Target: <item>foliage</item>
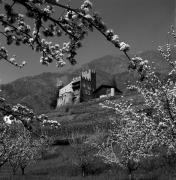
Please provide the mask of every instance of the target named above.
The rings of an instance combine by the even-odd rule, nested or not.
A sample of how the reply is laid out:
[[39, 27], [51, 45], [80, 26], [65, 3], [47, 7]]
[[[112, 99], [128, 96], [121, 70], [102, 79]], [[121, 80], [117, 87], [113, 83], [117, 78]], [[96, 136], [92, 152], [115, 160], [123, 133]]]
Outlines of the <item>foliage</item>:
[[16, 135], [15, 134], [15, 138], [11, 138], [11, 142], [13, 145], [14, 141], [16, 145], [14, 151], [13, 155], [9, 158], [9, 162], [13, 170], [14, 175], [19, 167], [24, 168], [29, 164], [27, 163], [29, 163], [34, 160], [34, 156], [36, 152], [35, 147], [31, 141], [31, 138], [29, 132], [28, 133], [25, 129]]
[[0, 127], [0, 167], [1, 167], [8, 161], [9, 157], [13, 154], [13, 150], [14, 150], [16, 144], [15, 143], [11, 144], [10, 141], [11, 143], [10, 138], [10, 133], [9, 135], [8, 130], [6, 126], [4, 126], [1, 122]]
[[24, 169], [30, 164], [41, 158], [43, 148], [47, 149], [47, 147], [49, 144], [48, 138], [46, 137], [33, 137], [32, 133], [25, 128], [24, 127], [21, 123], [13, 123], [13, 124], [9, 126], [10, 125], [5, 124], [3, 128], [3, 136], [1, 137], [1, 141], [0, 145], [1, 149], [1, 164], [8, 162], [11, 165], [13, 172], [14, 175], [19, 167], [22, 171], [22, 174], [24, 174]]
[[[134, 57], [130, 63], [129, 68], [134, 71], [138, 74], [139, 78], [137, 85], [128, 87], [131, 89], [136, 89], [142, 96], [144, 100], [143, 108], [138, 108], [134, 106], [132, 102], [123, 100], [121, 102], [109, 101], [101, 105], [106, 108], [114, 109], [119, 116], [120, 114], [120, 118], [112, 120], [112, 127], [107, 138], [104, 143], [98, 145], [99, 149], [98, 155], [104, 158], [106, 162], [112, 163], [116, 163], [120, 165], [129, 169], [130, 173], [137, 168], [141, 160], [151, 157], [157, 157], [164, 154], [167, 155], [176, 153], [176, 119], [175, 121], [176, 113], [176, 96], [175, 92], [176, 86], [174, 81], [176, 66], [175, 60], [171, 60], [171, 44], [166, 44], [168, 45], [159, 48], [159, 50], [164, 59], [170, 64], [172, 68], [168, 75], [168, 79], [164, 81], [159, 79], [155, 73], [149, 65], [147, 60], [144, 60], [140, 57]], [[118, 147], [118, 151], [114, 150]], [[171, 34], [174, 34], [173, 30]]]
[[[127, 57], [129, 58], [126, 52], [130, 49], [129, 45], [119, 40], [119, 36], [115, 34], [112, 29], [108, 29], [102, 19], [92, 8], [93, 4], [88, 0], [84, 0], [84, 1], [79, 8], [72, 8], [69, 3], [62, 4], [60, 1], [56, 0], [9, 0], [9, 2], [2, 0], [1, 5], [5, 11], [0, 17], [0, 21], [5, 31], [1, 31], [1, 35], [5, 37], [8, 45], [14, 43], [17, 45], [26, 45], [30, 47], [35, 51], [40, 52], [41, 54], [40, 62], [46, 66], [56, 60], [56, 66], [61, 67], [65, 64], [65, 60], [67, 60], [72, 64], [76, 64], [75, 55], [77, 54], [77, 50], [82, 46], [82, 40], [85, 38], [89, 31], [97, 30], [109, 41], [126, 54]], [[15, 55], [9, 58], [7, 51], [5, 47], [0, 47], [1, 58], [16, 66], [21, 67], [26, 63], [25, 61], [18, 65], [15, 59]], [[60, 38], [65, 35], [69, 41], [63, 43], [63, 45], [51, 43], [44, 38]], [[31, 26], [29, 20], [33, 20], [35, 26]], [[60, 13], [58, 17], [58, 11], [64, 10]], [[19, 9], [22, 8], [21, 12]]]
[[[13, 168], [14, 173], [19, 166], [24, 170], [28, 163], [34, 160], [38, 154], [42, 152], [42, 148], [46, 148], [45, 144], [48, 140], [47, 133], [44, 128], [47, 126], [51, 128], [56, 128], [60, 125], [56, 121], [48, 120], [46, 116], [42, 115], [36, 116], [33, 111], [29, 109], [18, 104], [18, 105], [12, 107], [3, 101], [0, 102], [4, 105], [1, 108], [1, 112], [3, 115], [1, 119], [0, 126], [0, 167], [4, 165], [6, 162], [10, 162], [10, 163]], [[40, 127], [40, 131], [35, 131], [34, 127], [38, 125]]]

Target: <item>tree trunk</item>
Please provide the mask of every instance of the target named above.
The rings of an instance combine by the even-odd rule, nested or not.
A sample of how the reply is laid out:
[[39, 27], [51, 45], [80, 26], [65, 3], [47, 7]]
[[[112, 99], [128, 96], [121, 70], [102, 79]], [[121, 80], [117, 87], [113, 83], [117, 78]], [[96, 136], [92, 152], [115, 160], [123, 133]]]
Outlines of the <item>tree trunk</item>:
[[13, 175], [17, 174], [16, 173], [16, 168], [13, 168]]
[[133, 171], [129, 171], [129, 180], [135, 180], [134, 176]]
[[85, 169], [86, 171], [85, 165], [81, 165], [82, 177], [85, 177]]
[[139, 166], [139, 162], [132, 159], [129, 159], [128, 162], [127, 167], [129, 176], [129, 180], [135, 180], [134, 174], [133, 171], [134, 173], [135, 169], [136, 171]]
[[25, 173], [25, 168], [23, 167], [21, 167], [21, 171], [23, 176], [25, 174], [24, 171]]

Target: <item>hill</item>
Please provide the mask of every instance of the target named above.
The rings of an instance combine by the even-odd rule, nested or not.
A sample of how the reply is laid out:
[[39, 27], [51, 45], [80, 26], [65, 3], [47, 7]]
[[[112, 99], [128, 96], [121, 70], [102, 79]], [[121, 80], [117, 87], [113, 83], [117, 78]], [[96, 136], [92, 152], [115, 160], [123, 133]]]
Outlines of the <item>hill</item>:
[[[117, 88], [118, 88], [124, 92], [128, 83], [133, 83], [135, 80], [134, 74], [128, 71], [128, 61], [125, 56], [121, 55], [122, 56], [116, 56], [108, 55], [101, 58], [93, 60], [90, 62], [81, 66], [81, 67], [75, 70], [71, 69], [61, 73], [43, 73], [39, 75], [30, 77], [25, 77], [17, 80], [11, 83], [1, 85], [2, 94], [7, 100], [13, 104], [20, 103], [28, 106], [33, 109], [38, 113], [41, 113], [50, 111], [50, 103], [56, 90], [56, 83], [58, 78], [66, 84], [74, 77], [80, 74], [81, 71], [88, 68], [92, 68], [96, 70], [97, 76], [97, 86], [108, 83], [115, 84]], [[140, 54], [143, 58], [148, 59], [153, 68], [154, 66], [157, 72], [162, 74], [166, 74], [170, 67], [168, 65], [162, 58], [158, 51], [148, 51]], [[172, 56], [176, 57], [175, 55]]]

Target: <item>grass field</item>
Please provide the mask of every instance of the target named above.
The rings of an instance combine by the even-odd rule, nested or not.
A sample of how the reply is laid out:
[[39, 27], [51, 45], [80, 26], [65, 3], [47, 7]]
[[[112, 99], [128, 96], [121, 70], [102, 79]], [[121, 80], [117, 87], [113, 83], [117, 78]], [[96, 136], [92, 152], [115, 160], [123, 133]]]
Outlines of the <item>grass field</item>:
[[[111, 125], [110, 120], [112, 118], [118, 118], [118, 116], [114, 110], [112, 109], [108, 109], [104, 108], [99, 104], [103, 102], [108, 99], [96, 99], [89, 102], [86, 102], [70, 106], [66, 106], [51, 112], [47, 114], [49, 118], [50, 119], [58, 121], [61, 125], [60, 129], [54, 132], [52, 130], [52, 134], [55, 133], [55, 136], [60, 138], [62, 137], [64, 138], [69, 136], [73, 133], [86, 134], [93, 134], [96, 128], [100, 129], [105, 130], [105, 131], [109, 129]], [[128, 101], [132, 99], [133, 99], [134, 105], [140, 106], [142, 104], [142, 100], [140, 96], [135, 94], [133, 95], [125, 95], [125, 99]], [[120, 101], [121, 97], [119, 96], [115, 96], [117, 97], [112, 97], [109, 99], [116, 101]]]
[[[32, 164], [27, 168], [24, 176], [22, 176], [19, 170], [16, 175], [12, 175], [12, 171], [8, 165], [0, 170], [0, 180], [84, 180], [127, 180], [128, 178], [127, 172], [125, 170], [115, 167], [111, 167], [106, 165], [99, 161], [93, 163], [89, 170], [89, 174], [85, 177], [81, 177], [81, 171], [80, 167], [74, 164], [74, 154], [72, 148], [69, 146], [53, 146], [50, 150], [46, 156], [35, 164]], [[156, 164], [156, 161], [148, 163], [146, 163], [144, 167], [139, 168], [134, 174], [136, 180], [176, 180], [176, 170], [175, 163]]]
[[[103, 166], [100, 162], [93, 164], [90, 170], [90, 174], [86, 177], [82, 177], [81, 175], [81, 171], [80, 167], [75, 164], [74, 163], [74, 153], [71, 147], [69, 146], [57, 146], [51, 148], [49, 153], [41, 160], [36, 163], [31, 165], [27, 168], [24, 176], [22, 176], [20, 171], [17, 172], [16, 175], [12, 175], [12, 171], [8, 165], [2, 169], [1, 168], [0, 175], [0, 180], [8, 180], [12, 179], [17, 180], [28, 180], [32, 179], [37, 180], [41, 179], [46, 180], [54, 180], [59, 179], [68, 180], [72, 180], [87, 179], [85, 180], [94, 179], [109, 179], [111, 175], [112, 177], [115, 175], [107, 171], [105, 163]], [[121, 174], [118, 176], [122, 176], [122, 174]], [[118, 175], [118, 174], [117, 173], [116, 178]]]

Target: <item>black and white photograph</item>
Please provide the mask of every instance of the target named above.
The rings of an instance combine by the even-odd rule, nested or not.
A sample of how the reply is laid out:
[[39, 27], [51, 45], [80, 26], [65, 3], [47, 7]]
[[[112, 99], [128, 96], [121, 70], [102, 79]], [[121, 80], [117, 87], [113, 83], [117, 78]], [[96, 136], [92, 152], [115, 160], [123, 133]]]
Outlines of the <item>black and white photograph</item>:
[[176, 0], [0, 0], [0, 180], [176, 180]]

